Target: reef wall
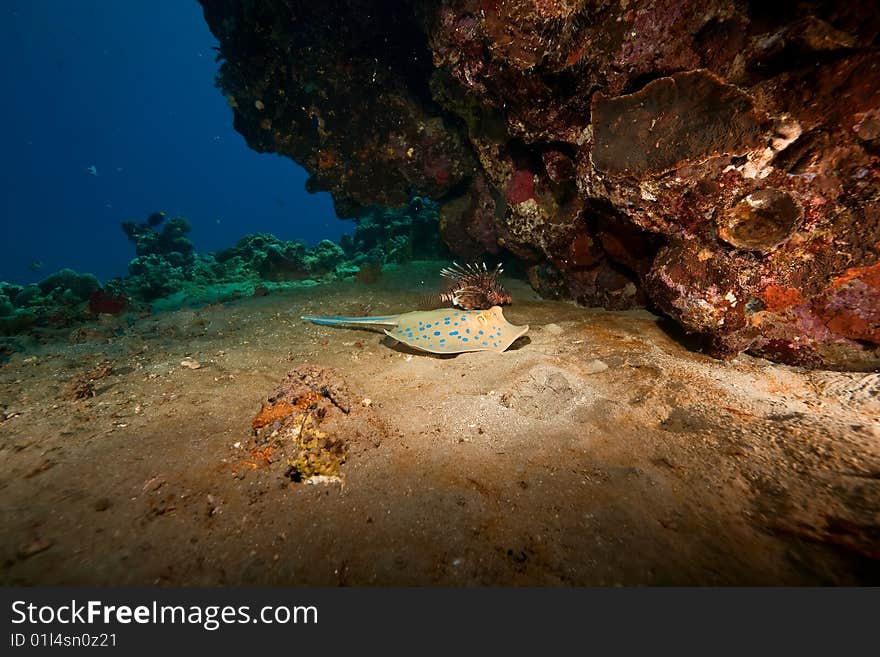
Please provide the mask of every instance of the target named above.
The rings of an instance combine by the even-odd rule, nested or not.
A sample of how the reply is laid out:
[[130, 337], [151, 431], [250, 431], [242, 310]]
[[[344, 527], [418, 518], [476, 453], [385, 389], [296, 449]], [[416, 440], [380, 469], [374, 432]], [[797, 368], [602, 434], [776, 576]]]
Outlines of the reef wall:
[[536, 290], [610, 308], [653, 304], [689, 330], [705, 335], [710, 353], [725, 358], [746, 350], [784, 363], [866, 369], [880, 366], [880, 15], [874, 1], [818, 2], [499, 0], [378, 1], [201, 0], [207, 22], [219, 42], [219, 83], [234, 111], [236, 128], [254, 149], [287, 155], [310, 171], [309, 189], [330, 191], [341, 217], [359, 216], [371, 205], [403, 206], [414, 194], [438, 201], [441, 234], [453, 252], [465, 257], [504, 251], [523, 263]]

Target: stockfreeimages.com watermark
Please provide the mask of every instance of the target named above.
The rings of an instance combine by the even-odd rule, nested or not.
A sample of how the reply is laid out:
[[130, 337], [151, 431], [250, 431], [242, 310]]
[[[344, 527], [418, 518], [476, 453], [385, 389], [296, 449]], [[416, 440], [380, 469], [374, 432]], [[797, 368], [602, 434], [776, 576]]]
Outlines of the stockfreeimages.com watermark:
[[171, 624], [200, 626], [209, 631], [215, 631], [224, 625], [247, 624], [318, 624], [318, 611], [315, 605], [267, 605], [254, 609], [249, 605], [189, 605], [152, 603], [139, 605], [114, 605], [98, 600], [78, 601], [74, 599], [70, 603], [38, 605], [21, 600], [14, 601], [11, 606], [13, 625], [47, 625], [51, 624], [70, 625], [89, 625], [97, 623], [126, 625], [131, 624], [156, 625]]

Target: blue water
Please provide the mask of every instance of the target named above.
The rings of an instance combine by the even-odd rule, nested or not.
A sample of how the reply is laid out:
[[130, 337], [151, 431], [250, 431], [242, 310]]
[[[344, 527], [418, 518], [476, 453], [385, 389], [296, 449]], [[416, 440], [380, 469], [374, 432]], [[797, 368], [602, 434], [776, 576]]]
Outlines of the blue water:
[[[336, 218], [329, 195], [304, 192], [306, 172], [288, 158], [253, 152], [232, 128], [232, 112], [214, 83], [217, 66], [213, 40], [195, 0], [152, 0], [145, 2], [102, 0], [3, 0], [0, 4], [0, 58], [5, 102], [0, 104], [3, 154], [0, 171], [3, 219], [0, 237], [0, 280], [21, 283], [37, 281], [63, 266], [94, 274], [103, 279], [123, 275], [135, 251], [118, 225], [127, 218], [142, 221], [156, 209], [185, 216], [194, 227], [190, 236], [199, 251], [212, 251], [230, 245], [247, 232], [270, 232], [284, 239], [304, 239], [311, 245], [324, 238], [336, 240], [354, 227]], [[30, 271], [29, 264], [36, 259], [44, 264], [39, 272]]]

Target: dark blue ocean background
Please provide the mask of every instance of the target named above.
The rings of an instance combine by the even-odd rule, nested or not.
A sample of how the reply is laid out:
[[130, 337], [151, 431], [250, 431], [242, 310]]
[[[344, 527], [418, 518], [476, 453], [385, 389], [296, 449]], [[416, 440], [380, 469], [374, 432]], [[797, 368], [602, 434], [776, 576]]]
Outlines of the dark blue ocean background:
[[[135, 250], [120, 228], [121, 220], [142, 221], [157, 209], [188, 218], [193, 228], [190, 236], [199, 251], [212, 251], [232, 245], [247, 232], [270, 232], [283, 239], [304, 239], [310, 246], [325, 238], [336, 240], [354, 226], [336, 218], [329, 195], [304, 192], [305, 171], [287, 158], [251, 151], [232, 127], [232, 111], [213, 82], [217, 68], [215, 44], [196, 2], [185, 0], [152, 0], [148, 2], [93, 0], [3, 0], [0, 21], [0, 58], [5, 99], [0, 108], [3, 129], [2, 188], [3, 218], [0, 239], [0, 280], [18, 283], [34, 282], [63, 267], [96, 274], [101, 280], [124, 275]], [[34, 260], [43, 263], [39, 272], [28, 268]]]

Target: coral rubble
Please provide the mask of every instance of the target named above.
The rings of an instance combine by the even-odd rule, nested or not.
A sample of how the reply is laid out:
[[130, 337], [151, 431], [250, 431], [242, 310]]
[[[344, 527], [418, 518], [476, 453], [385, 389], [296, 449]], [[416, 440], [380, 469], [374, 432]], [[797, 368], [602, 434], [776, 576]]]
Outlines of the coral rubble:
[[253, 437], [246, 447], [248, 455], [235, 466], [236, 473], [242, 475], [249, 470], [275, 466], [279, 476], [294, 483], [319, 481], [328, 478], [338, 478], [350, 451], [357, 453], [378, 446], [386, 430], [370, 408], [356, 399], [338, 371], [313, 365], [302, 365], [289, 373], [252, 420]]
[[221, 65], [218, 82], [235, 112], [235, 126], [253, 148], [289, 156], [310, 171], [309, 189], [331, 191], [341, 217], [361, 216], [369, 206], [402, 207], [413, 194], [438, 201], [439, 231], [453, 253], [470, 256], [504, 250], [523, 264], [537, 290], [613, 309], [653, 303], [689, 331], [703, 333], [714, 356], [728, 357], [745, 350], [785, 363], [871, 369], [879, 364], [880, 269], [880, 17], [875, 2], [772, 4], [727, 0], [636, 0], [625, 3], [583, 0], [419, 0], [390, 4], [374, 0], [330, 0], [322, 4], [240, 0], [201, 0], [207, 23], [219, 41]]

